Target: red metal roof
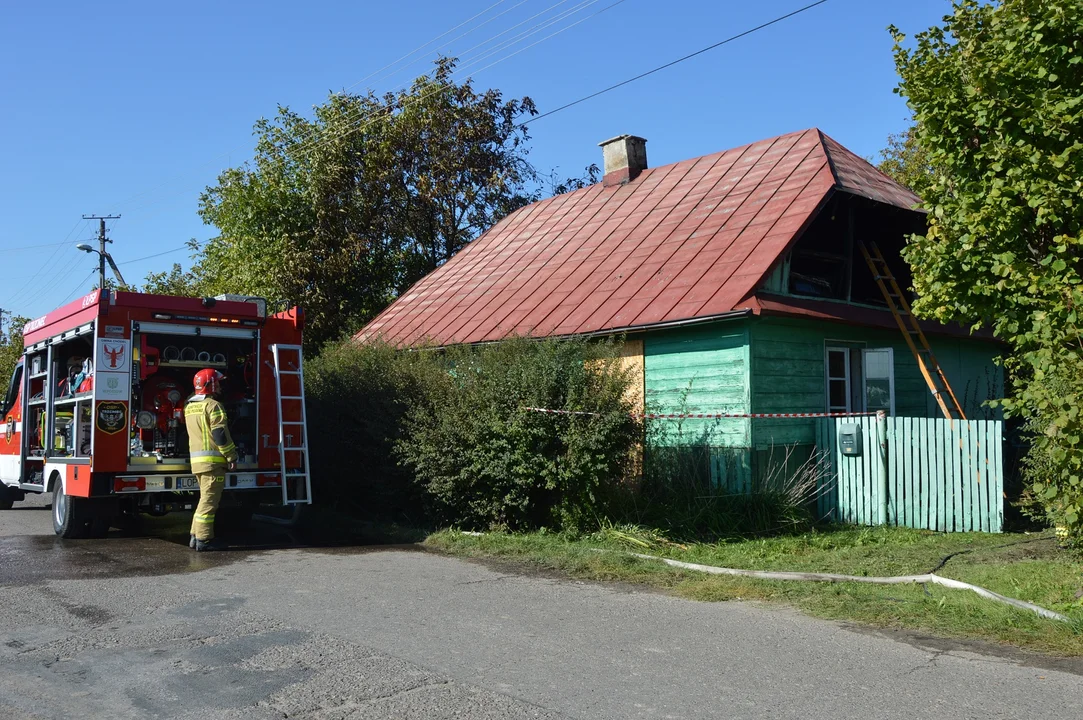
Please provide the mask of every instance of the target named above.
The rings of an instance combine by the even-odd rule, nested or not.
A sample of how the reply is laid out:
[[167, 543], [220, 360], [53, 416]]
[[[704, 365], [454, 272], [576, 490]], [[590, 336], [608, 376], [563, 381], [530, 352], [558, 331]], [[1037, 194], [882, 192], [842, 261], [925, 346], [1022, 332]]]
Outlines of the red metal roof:
[[491, 341], [511, 335], [547, 336], [602, 332], [718, 315], [755, 305], [747, 302], [758, 284], [836, 189], [907, 209], [914, 207], [920, 200], [815, 128], [644, 171], [627, 185], [606, 188], [599, 184], [532, 204], [509, 215], [397, 299], [356, 336], [361, 340], [378, 337], [399, 345], [427, 343], [442, 345]]

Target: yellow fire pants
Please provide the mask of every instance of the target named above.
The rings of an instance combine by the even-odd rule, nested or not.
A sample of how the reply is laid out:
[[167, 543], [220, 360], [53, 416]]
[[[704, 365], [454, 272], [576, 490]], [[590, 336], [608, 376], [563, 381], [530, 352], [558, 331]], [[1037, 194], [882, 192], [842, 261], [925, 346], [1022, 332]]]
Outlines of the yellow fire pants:
[[225, 477], [208, 474], [197, 474], [200, 490], [200, 499], [195, 509], [190, 533], [199, 540], [206, 541], [213, 539], [214, 531], [215, 515], [221, 499], [225, 484]]

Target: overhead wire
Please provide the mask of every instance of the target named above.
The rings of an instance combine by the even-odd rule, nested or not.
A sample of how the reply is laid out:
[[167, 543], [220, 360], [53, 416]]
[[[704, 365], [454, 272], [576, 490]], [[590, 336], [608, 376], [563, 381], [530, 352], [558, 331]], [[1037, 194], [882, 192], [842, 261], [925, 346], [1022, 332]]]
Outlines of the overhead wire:
[[[456, 69], [455, 74], [459, 76], [467, 72], [478, 73], [495, 66], [535, 46], [607, 11], [627, 1], [617, 0], [587, 16], [565, 26], [526, 46], [508, 54], [482, 67], [474, 69], [478, 63], [492, 56], [495, 52], [487, 51], [471, 59], [468, 63]], [[348, 127], [339, 133], [330, 136], [316, 137], [299, 143], [294, 151], [309, 155], [313, 149], [323, 143], [334, 142], [366, 128], [383, 112], [383, 108], [371, 111], [359, 111], [347, 121]], [[577, 5], [560, 13], [556, 19], [551, 18], [536, 24], [516, 37], [516, 42], [524, 40], [540, 32], [562, 20], [601, 1], [602, 0], [584, 0]], [[410, 107], [440, 92], [443, 88], [437, 88], [411, 100], [403, 107]], [[510, 29], [517, 27], [569, 1], [561, 0]], [[130, 216], [161, 202], [170, 196], [166, 196], [140, 206], [129, 212]], [[505, 41], [503, 50], [515, 42]], [[487, 42], [473, 46], [478, 48]], [[400, 91], [405, 84], [395, 89]], [[506, 33], [499, 33], [496, 37]]]
[[21, 302], [24, 307], [28, 308], [38, 303], [46, 298], [52, 290], [72, 276], [77, 270], [80, 264], [84, 259], [81, 254], [74, 254], [67, 262], [48, 279], [43, 282], [40, 286]]
[[[389, 64], [371, 73], [360, 80], [345, 88], [345, 92], [368, 80], [374, 76], [381, 73], [409, 57], [424, 49], [433, 43], [485, 14], [490, 10], [504, 3], [507, 0], [499, 0], [478, 13], [423, 44]], [[444, 47], [469, 33], [465, 33], [439, 47]], [[398, 69], [396, 71], [409, 67], [411, 63]], [[506, 14], [507, 10], [496, 17]], [[521, 2], [512, 8], [517, 7], [523, 3]]]
[[[458, 40], [471, 34], [482, 27], [492, 22], [529, 1], [530, 0], [522, 0], [511, 7], [462, 33], [443, 44], [433, 49], [437, 51], [444, 49]], [[425, 58], [421, 56], [387, 74], [382, 75], [374, 80], [374, 82], [378, 82], [387, 78], [420, 62]], [[373, 73], [361, 80], [345, 88], [341, 92], [344, 94], [358, 85], [372, 77], [377, 73]], [[486, 12], [486, 10], [470, 19], [475, 19]], [[560, 4], [569, 0], [562, 0], [556, 4]], [[460, 27], [470, 21], [467, 21], [456, 27]], [[495, 7], [495, 5], [489, 8]]]
[[[601, 0], [583, 0], [579, 4], [564, 10], [555, 16], [535, 25], [531, 28], [516, 35], [481, 53], [474, 57], [465, 56], [464, 60], [475, 64], [496, 54], [502, 50], [512, 46], [520, 39], [524, 39], [539, 32], [584, 9], [599, 2]], [[579, 23], [574, 23], [568, 26], [572, 27]]]
[[[68, 280], [77, 270], [79, 264], [84, 258], [80, 251], [72, 255], [71, 259], [52, 275], [50, 279], [43, 280], [42, 284], [37, 290], [32, 292], [23, 302], [26, 306], [30, 306], [47, 298], [54, 289], [61, 287], [63, 282]], [[118, 219], [114, 218], [112, 223], [106, 227], [107, 232], [111, 231], [116, 225]], [[93, 242], [97, 238], [88, 238], [88, 242]], [[96, 268], [90, 273], [97, 272]]]
[[[510, 53], [480, 68], [471, 69], [479, 62], [491, 55], [485, 55], [474, 62], [456, 70], [456, 74], [460, 75], [470, 70], [474, 73], [481, 72], [505, 61], [535, 46], [627, 1], [617, 0], [588, 16], [567, 25], [527, 46]], [[350, 123], [346, 129], [328, 137], [318, 137], [300, 144], [296, 151], [309, 153], [321, 143], [337, 141], [359, 130], [364, 130], [376, 120], [374, 116], [383, 111], [379, 110], [362, 116], [359, 120]], [[403, 105], [403, 109], [410, 107], [443, 90], [444, 88], [438, 87], [415, 98]], [[529, 33], [525, 33], [527, 37], [543, 30], [553, 23], [538, 23]], [[601, 0], [585, 0], [580, 6], [588, 7]]]
[[63, 246], [67, 245], [71, 237], [77, 229], [81, 231], [81, 227], [89, 223], [89, 220], [81, 218], [73, 226], [63, 241], [56, 246], [56, 248], [47, 260], [39, 264], [37, 270], [18, 287], [5, 303], [5, 306], [13, 304], [16, 298], [50, 267], [53, 261], [57, 256]]
[[[461, 75], [481, 61], [514, 44], [519, 40], [533, 35], [563, 19], [602, 0], [583, 0], [572, 8], [564, 10], [556, 16], [540, 22], [497, 46], [471, 57], [470, 52], [487, 44], [534, 19], [546, 14], [571, 0], [560, 0], [548, 7], [482, 42], [456, 55], [460, 64], [453, 74]], [[360, 109], [343, 115], [347, 125], [356, 125], [366, 123], [361, 129], [368, 126], [367, 121], [383, 113], [385, 109], [381, 107], [373, 110]], [[295, 151], [304, 152], [322, 142], [339, 139], [352, 131], [330, 138], [314, 137], [299, 144]], [[391, 89], [389, 93], [402, 92], [412, 81], [407, 81]], [[420, 101], [439, 91], [438, 88], [431, 93], [423, 95], [415, 100]], [[517, 53], [511, 53], [506, 57], [511, 57]], [[424, 75], [430, 76], [431, 72]]]
[[119, 265], [124, 265], [131, 264], [142, 261], [155, 258], [174, 253], [187, 249], [187, 245], [150, 255], [117, 263]]
[[512, 26], [482, 42], [464, 50], [460, 53], [457, 53], [457, 57], [463, 58], [468, 57], [470, 53], [521, 26], [549, 12], [557, 7], [571, 1], [572, 0], [559, 0], [559, 1]]
[[517, 126], [523, 126], [559, 112], [665, 69], [744, 37], [805, 12], [829, 1], [827, 0], [818, 0], [795, 10], [708, 46], [603, 89], [521, 122]]
[[71, 293], [58, 303], [58, 307], [64, 305], [76, 295], [77, 295], [81, 287], [85, 285], [98, 270], [94, 269], [75, 285]]
[[10, 252], [30, 250], [60, 246], [66, 244], [66, 241], [63, 242], [24, 246], [11, 248], [3, 248], [3, 252]]
[[[602, 0], [583, 0], [571, 8], [562, 11], [557, 16], [542, 21], [497, 46], [475, 56], [459, 58], [466, 63], [455, 69], [455, 76], [461, 76], [469, 71], [476, 73], [490, 68], [620, 4], [627, 0], [618, 0], [588, 16], [566, 26], [542, 38], [483, 67], [474, 69], [482, 61], [505, 49], [542, 31], [556, 23], [597, 3]], [[380, 108], [370, 111], [360, 110], [346, 115], [347, 128], [341, 132], [332, 136], [314, 137], [298, 144], [293, 151], [310, 155], [313, 149], [323, 143], [334, 142], [369, 126], [385, 109]], [[560, 0], [541, 11], [465, 51], [467, 53], [484, 45], [520, 26], [549, 12], [571, 0]], [[403, 107], [409, 107], [439, 92], [443, 88], [438, 88], [413, 99]], [[132, 212], [136, 213], [159, 202], [160, 200], [135, 208]], [[409, 83], [403, 83], [388, 92], [398, 92], [405, 88]]]
[[[381, 72], [391, 66], [423, 49], [432, 43], [483, 15], [507, 0], [499, 0], [490, 6], [438, 36], [416, 48], [406, 55], [376, 71], [350, 86], [351, 88], [363, 82], [373, 75]], [[171, 184], [177, 180], [189, 175], [192, 171], [171, 176], [161, 183], [148, 189], [130, 196], [113, 207], [121, 207]], [[220, 154], [193, 170], [201, 170], [217, 163], [223, 158], [229, 157], [235, 152], [239, 152], [242, 148], [237, 148], [229, 152]], [[148, 203], [136, 208], [133, 212], [137, 212], [160, 202], [160, 200]], [[177, 193], [173, 193], [165, 197], [171, 197]]]

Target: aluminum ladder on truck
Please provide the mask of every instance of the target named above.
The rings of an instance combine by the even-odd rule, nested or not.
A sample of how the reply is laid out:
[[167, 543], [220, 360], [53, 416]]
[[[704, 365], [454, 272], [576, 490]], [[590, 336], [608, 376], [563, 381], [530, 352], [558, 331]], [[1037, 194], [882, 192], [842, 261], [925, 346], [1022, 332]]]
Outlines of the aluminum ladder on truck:
[[966, 420], [965, 415], [917, 320], [912, 314], [911, 309], [886, 261], [876, 244], [859, 242], [860, 249], [913, 355], [924, 378], [946, 419]]
[[296, 345], [272, 344], [271, 349], [273, 357], [279, 428], [279, 451], [282, 482], [283, 504], [288, 505], [310, 504], [311, 500], [311, 483], [309, 465], [309, 456], [302, 359], [302, 346]]

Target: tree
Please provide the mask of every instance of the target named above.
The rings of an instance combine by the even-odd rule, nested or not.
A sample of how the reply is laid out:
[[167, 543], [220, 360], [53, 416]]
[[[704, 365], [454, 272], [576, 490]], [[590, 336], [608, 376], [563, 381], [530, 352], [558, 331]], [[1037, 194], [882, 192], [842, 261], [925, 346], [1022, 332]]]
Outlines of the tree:
[[930, 210], [926, 234], [912, 237], [905, 254], [913, 269], [917, 313], [926, 317], [990, 327], [1015, 349], [1009, 364], [1015, 390], [1005, 409], [1027, 419], [1032, 430], [1034, 458], [1031, 488], [1053, 520], [1079, 535], [1083, 529], [1083, 420], [1077, 403], [1083, 392], [1083, 343], [1079, 328], [1083, 291], [1083, 3], [1040, 0], [1003, 0], [993, 3], [957, 0], [943, 25], [915, 35], [911, 47], [894, 27], [894, 57], [901, 80], [898, 87], [914, 114], [913, 136], [932, 174], [920, 183], [925, 206]]
[[[256, 122], [257, 149], [251, 163], [225, 171], [200, 199], [200, 215], [221, 232], [205, 246], [199, 259], [200, 287], [207, 293], [228, 292], [260, 295], [304, 306], [308, 325], [306, 343], [315, 348], [369, 320], [399, 293], [444, 262], [499, 219], [535, 198], [530, 190], [538, 175], [526, 158], [528, 135], [520, 120], [537, 112], [530, 98], [505, 101], [498, 90], [475, 91], [470, 80], [460, 83], [453, 80], [454, 59], [440, 58], [432, 74], [420, 77], [408, 91], [381, 96], [335, 93], [308, 119], [283, 106], [274, 119]], [[154, 281], [169, 284], [183, 278], [165, 276]]]
[[204, 290], [205, 281], [203, 277], [203, 270], [199, 263], [201, 256], [201, 246], [194, 238], [185, 243], [192, 253], [192, 259], [196, 261], [191, 270], [186, 271], [179, 263], [174, 263], [169, 271], [165, 271], [148, 273], [144, 280], [141, 292], [182, 297], [198, 297], [206, 294]]
[[927, 155], [919, 144], [913, 126], [901, 133], [893, 134], [888, 137], [888, 145], [880, 154], [880, 160], [877, 164], [877, 168], [902, 185], [910, 189], [920, 196], [922, 193], [924, 184], [931, 180], [933, 172], [929, 164]]
[[10, 319], [7, 331], [0, 334], [0, 380], [5, 392], [15, 367], [23, 352], [23, 327], [29, 318], [15, 316]]

